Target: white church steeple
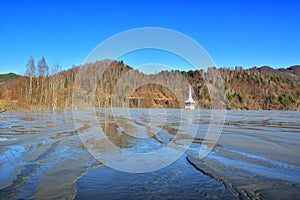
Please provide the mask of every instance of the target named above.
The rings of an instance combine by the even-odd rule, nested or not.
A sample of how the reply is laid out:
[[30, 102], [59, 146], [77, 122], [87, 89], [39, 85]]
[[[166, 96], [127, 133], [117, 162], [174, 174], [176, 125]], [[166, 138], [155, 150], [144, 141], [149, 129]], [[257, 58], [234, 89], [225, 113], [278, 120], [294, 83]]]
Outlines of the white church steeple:
[[194, 110], [195, 108], [195, 102], [192, 97], [192, 93], [191, 84], [189, 87], [189, 96], [187, 100], [185, 102], [185, 109], [187, 109]]

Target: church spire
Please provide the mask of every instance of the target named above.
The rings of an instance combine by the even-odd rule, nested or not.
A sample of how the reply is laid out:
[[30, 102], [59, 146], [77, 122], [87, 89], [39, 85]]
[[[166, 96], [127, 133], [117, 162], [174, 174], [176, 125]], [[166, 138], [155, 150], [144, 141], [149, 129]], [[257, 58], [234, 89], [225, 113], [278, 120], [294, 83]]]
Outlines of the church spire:
[[185, 102], [185, 108], [188, 109], [192, 110], [195, 109], [195, 102], [192, 97], [192, 89], [190, 84], [189, 86], [189, 97], [188, 98]]

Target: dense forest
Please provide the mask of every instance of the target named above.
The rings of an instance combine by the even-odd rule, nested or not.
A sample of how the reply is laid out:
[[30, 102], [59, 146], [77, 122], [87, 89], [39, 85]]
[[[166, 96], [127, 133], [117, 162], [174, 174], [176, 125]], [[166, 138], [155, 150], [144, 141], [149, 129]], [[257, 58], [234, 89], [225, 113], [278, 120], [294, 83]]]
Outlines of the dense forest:
[[[188, 85], [191, 84], [193, 91], [193, 97], [196, 101], [197, 107], [207, 109], [211, 108], [216, 97], [221, 104], [215, 108], [237, 109], [300, 110], [300, 66], [293, 66], [286, 69], [275, 69], [266, 66], [258, 68], [244, 69], [238, 66], [234, 69], [224, 68], [217, 69], [213, 67], [207, 70], [181, 71], [176, 70], [168, 71], [162, 71], [156, 74], [145, 74], [134, 69], [120, 61], [114, 61], [106, 60], [74, 67], [68, 70], [62, 71], [57, 63], [49, 68], [44, 57], [36, 65], [33, 58], [30, 58], [26, 67], [26, 74], [22, 76], [11, 73], [0, 75], [0, 110], [48, 110], [83, 109], [91, 107], [153, 107], [182, 108], [187, 97]], [[219, 93], [215, 93], [211, 85], [216, 85]], [[220, 76], [216, 76], [217, 71]]]

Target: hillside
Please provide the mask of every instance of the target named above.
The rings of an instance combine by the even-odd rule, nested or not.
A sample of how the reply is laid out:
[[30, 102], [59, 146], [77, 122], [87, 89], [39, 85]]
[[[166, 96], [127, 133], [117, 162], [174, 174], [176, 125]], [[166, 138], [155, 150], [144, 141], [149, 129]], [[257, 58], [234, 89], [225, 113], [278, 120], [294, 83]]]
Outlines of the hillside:
[[3, 82], [5, 82], [13, 80], [20, 78], [20, 75], [18, 75], [13, 73], [10, 73], [6, 74], [0, 74], [0, 83]]
[[[214, 78], [208, 81], [209, 73], [201, 70], [189, 71], [188, 72], [175, 70], [171, 71], [163, 71], [154, 75], [147, 75], [137, 71], [122, 62], [112, 62], [108, 68], [104, 69], [108, 61], [97, 62], [76, 67], [69, 70], [55, 73], [49, 76], [35, 76], [31, 79], [26, 76], [20, 76], [12, 74], [0, 75], [0, 110], [12, 109], [19, 110], [25, 109], [36, 110], [51, 110], [72, 109], [72, 104], [75, 98], [74, 108], [83, 109], [91, 106], [90, 102], [96, 107], [107, 107], [111, 106], [124, 107], [153, 107], [182, 108], [184, 100], [187, 98], [187, 81], [191, 84], [194, 91], [193, 97], [197, 102], [197, 108], [211, 108], [211, 98], [207, 83], [214, 81]], [[227, 109], [254, 109], [277, 110], [300, 110], [300, 74], [299, 76], [300, 66], [292, 66], [286, 69], [274, 69], [270, 67], [264, 66], [263, 67], [247, 69], [237, 68], [233, 70], [224, 68], [218, 69], [212, 68], [209, 70], [218, 70], [222, 77], [226, 96], [224, 103]], [[79, 86], [74, 83], [80, 70], [86, 70], [83, 76], [79, 78], [85, 83]], [[99, 72], [103, 73], [101, 77], [96, 77]], [[91, 86], [92, 83], [97, 87], [93, 89]]]
[[300, 82], [300, 65], [294, 65], [296, 66], [292, 66], [285, 69], [283, 68], [278, 69], [274, 69], [268, 66], [263, 66], [259, 68], [252, 68], [252, 70], [256, 70], [263, 74], [265, 74], [277, 76], [284, 78], [289, 79], [296, 82]]

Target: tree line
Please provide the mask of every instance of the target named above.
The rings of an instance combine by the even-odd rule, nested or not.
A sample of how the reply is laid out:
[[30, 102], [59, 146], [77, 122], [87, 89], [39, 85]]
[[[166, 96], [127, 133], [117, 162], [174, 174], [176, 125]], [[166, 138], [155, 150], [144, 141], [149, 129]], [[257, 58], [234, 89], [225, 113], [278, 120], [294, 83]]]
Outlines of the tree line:
[[[154, 75], [148, 75], [133, 69], [122, 61], [113, 61], [105, 60], [74, 67], [68, 70], [61, 70], [59, 63], [49, 67], [44, 56], [36, 63], [31, 56], [26, 66], [26, 74], [14, 80], [0, 82], [0, 107], [2, 108], [9, 106], [9, 109], [56, 110], [72, 109], [73, 97], [76, 96], [82, 97], [77, 99], [78, 108], [85, 108], [86, 102], [92, 102], [94, 107], [108, 107], [112, 106], [121, 107], [149, 107], [158, 106], [170, 108], [183, 108], [183, 103], [187, 97], [188, 88], [184, 83], [185, 81], [191, 84], [194, 92], [193, 97], [197, 102], [198, 108], [211, 108], [215, 99], [222, 103], [221, 107], [224, 106], [228, 109], [234, 109], [299, 110], [300, 106], [300, 83], [283, 77], [261, 72], [255, 68], [245, 70], [241, 68], [231, 69], [225, 68], [217, 69], [213, 67], [207, 71], [199, 70], [182, 71], [176, 70], [166, 71], [162, 71]], [[76, 85], [76, 78], [80, 70], [85, 69], [84, 73], [79, 76], [83, 80], [81, 85]], [[217, 90], [223, 90], [224, 95], [213, 89], [212, 85], [217, 85]], [[212, 71], [218, 71], [219, 77], [213, 75]], [[145, 85], [139, 86], [142, 82]], [[94, 89], [91, 85], [95, 85]]]

